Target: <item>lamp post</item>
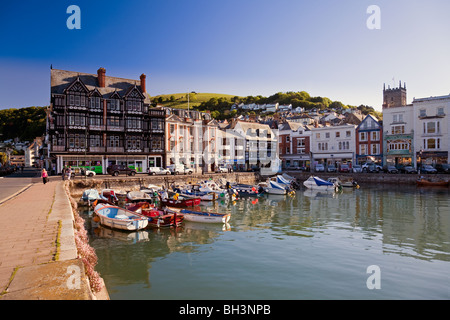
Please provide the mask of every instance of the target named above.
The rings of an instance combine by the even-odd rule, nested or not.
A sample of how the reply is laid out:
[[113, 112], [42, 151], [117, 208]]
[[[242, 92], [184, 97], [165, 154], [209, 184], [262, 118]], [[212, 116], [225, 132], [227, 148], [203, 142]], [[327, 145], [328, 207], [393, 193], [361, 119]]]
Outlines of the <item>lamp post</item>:
[[421, 172], [422, 164], [422, 157], [423, 149], [421, 148], [419, 152], [420, 162], [420, 166], [418, 170], [418, 174], [422, 173]]

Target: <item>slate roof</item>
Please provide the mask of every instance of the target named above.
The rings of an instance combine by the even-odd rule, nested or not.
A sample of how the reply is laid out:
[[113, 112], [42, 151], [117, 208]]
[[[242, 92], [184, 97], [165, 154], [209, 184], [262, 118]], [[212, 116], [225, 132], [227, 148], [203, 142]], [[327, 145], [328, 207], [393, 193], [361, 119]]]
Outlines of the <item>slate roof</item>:
[[[105, 87], [99, 87], [98, 78], [97, 74], [92, 74], [70, 71], [55, 69], [51, 69], [51, 94], [63, 94], [65, 89], [79, 77], [80, 81], [92, 92], [96, 88], [104, 98], [109, 98], [115, 91], [122, 97], [135, 86], [136, 86], [141, 93], [140, 80], [136, 80], [113, 77], [105, 75]], [[145, 97], [144, 103], [150, 104], [150, 97], [148, 93], [143, 93]]]

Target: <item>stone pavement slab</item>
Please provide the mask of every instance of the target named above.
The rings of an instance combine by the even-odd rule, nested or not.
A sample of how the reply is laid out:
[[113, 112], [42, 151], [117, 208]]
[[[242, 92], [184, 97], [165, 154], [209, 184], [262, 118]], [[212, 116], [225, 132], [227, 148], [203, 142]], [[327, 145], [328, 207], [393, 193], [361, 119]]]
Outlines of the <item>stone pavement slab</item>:
[[[54, 180], [44, 185], [42, 182], [33, 183], [29, 188], [0, 204], [0, 300], [85, 300], [98, 299], [99, 297], [93, 297], [89, 287], [88, 280], [84, 273], [84, 267], [81, 260], [77, 258], [77, 250], [74, 237], [73, 215], [68, 197], [65, 192], [62, 180]], [[105, 291], [101, 299], [109, 299]]]
[[59, 262], [53, 262], [41, 265], [34, 265], [18, 269], [14, 279], [8, 289], [8, 293], [1, 300], [91, 300], [92, 298], [89, 293], [88, 283], [84, 274], [84, 268], [83, 263], [78, 259]]

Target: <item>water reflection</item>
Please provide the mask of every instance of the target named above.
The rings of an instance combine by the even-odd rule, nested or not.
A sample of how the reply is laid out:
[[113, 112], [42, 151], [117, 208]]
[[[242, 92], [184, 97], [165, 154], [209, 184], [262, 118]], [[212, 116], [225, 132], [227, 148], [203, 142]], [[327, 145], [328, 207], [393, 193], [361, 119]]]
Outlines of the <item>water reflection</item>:
[[[236, 259], [236, 264], [245, 264], [264, 255], [267, 268], [278, 268], [279, 255], [292, 256], [291, 247], [302, 247], [302, 261], [296, 261], [297, 269], [309, 258], [323, 269], [328, 265], [335, 269], [335, 261], [345, 260], [356, 261], [367, 259], [364, 255], [382, 257], [389, 262], [393, 258], [450, 262], [450, 245], [449, 190], [425, 190], [406, 185], [399, 188], [386, 188], [381, 186], [363, 188], [335, 193], [313, 192], [309, 190], [299, 190], [294, 197], [273, 195], [244, 198], [234, 202], [228, 201], [203, 204], [202, 209], [232, 214], [229, 225], [184, 222], [182, 228], [158, 229], [148, 229], [138, 233], [129, 233], [106, 229], [94, 223], [86, 213], [84, 217], [91, 241], [99, 258], [99, 271], [106, 281], [110, 291], [119, 290], [123, 286], [135, 283], [150, 289], [152, 283], [161, 281], [152, 277], [152, 266], [160, 266], [165, 259], [173, 259], [179, 254], [185, 254], [190, 257], [197, 255], [215, 257], [203, 262], [202, 268], [216, 269], [228, 263], [228, 259]], [[318, 260], [316, 251], [307, 252], [308, 246], [319, 243], [322, 260]], [[254, 257], [243, 255], [240, 250], [249, 246]], [[265, 244], [261, 247], [252, 245], [253, 238]], [[177, 272], [183, 273], [183, 266], [170, 266]], [[393, 259], [393, 265], [403, 260]], [[420, 277], [416, 270], [413, 277]], [[276, 242], [281, 240], [284, 245], [280, 245]]]

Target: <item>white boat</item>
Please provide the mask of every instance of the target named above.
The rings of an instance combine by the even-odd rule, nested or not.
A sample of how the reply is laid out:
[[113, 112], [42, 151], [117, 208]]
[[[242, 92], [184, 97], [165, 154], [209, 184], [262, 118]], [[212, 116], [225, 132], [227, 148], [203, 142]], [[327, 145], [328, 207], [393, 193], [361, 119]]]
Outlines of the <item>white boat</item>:
[[269, 181], [265, 183], [260, 183], [259, 186], [261, 186], [267, 194], [279, 194], [283, 195], [287, 194], [287, 191], [285, 186], [281, 185], [274, 181]]
[[339, 186], [341, 186], [347, 188], [357, 188], [358, 190], [359, 186], [358, 183], [351, 178], [349, 179], [341, 179], [338, 177], [329, 177], [327, 181], [337, 184]]
[[140, 191], [131, 191], [127, 193], [127, 199], [130, 201], [148, 201], [152, 200], [152, 197], [147, 193]]
[[99, 219], [99, 223], [110, 228], [131, 231], [135, 231], [143, 229], [147, 227], [149, 221], [147, 217], [140, 216], [133, 212], [116, 206], [106, 205], [102, 204], [98, 204], [95, 208], [94, 213]]
[[94, 202], [95, 200], [102, 199], [102, 195], [95, 189], [88, 189], [83, 192], [81, 199], [82, 200], [90, 205], [90, 203]]
[[303, 182], [304, 186], [310, 189], [323, 190], [332, 190], [337, 191], [339, 186], [335, 183], [330, 182], [322, 179], [316, 176], [310, 176], [307, 180]]
[[216, 194], [218, 199], [223, 198], [228, 198], [229, 196], [227, 190], [220, 187], [213, 181], [204, 181], [200, 183], [199, 182], [199, 186], [198, 190], [201, 192], [214, 193]]
[[179, 190], [179, 192], [178, 192], [181, 196], [192, 197], [200, 198], [203, 201], [213, 201], [218, 199], [218, 197], [216, 193], [212, 193], [206, 192], [196, 191], [185, 189], [183, 190]]
[[117, 196], [116, 191], [113, 189], [103, 189], [101, 192], [102, 197], [107, 200], [114, 203], [119, 201], [118, 197]]
[[157, 192], [163, 191], [163, 188], [160, 186], [155, 185], [151, 184], [150, 183], [147, 187], [143, 187], [139, 190], [142, 192], [147, 193], [151, 195]]
[[181, 213], [184, 215], [184, 220], [186, 221], [206, 223], [228, 223], [231, 217], [231, 214], [212, 213], [204, 211], [195, 211], [187, 209], [171, 208], [169, 208], [169, 210]]

